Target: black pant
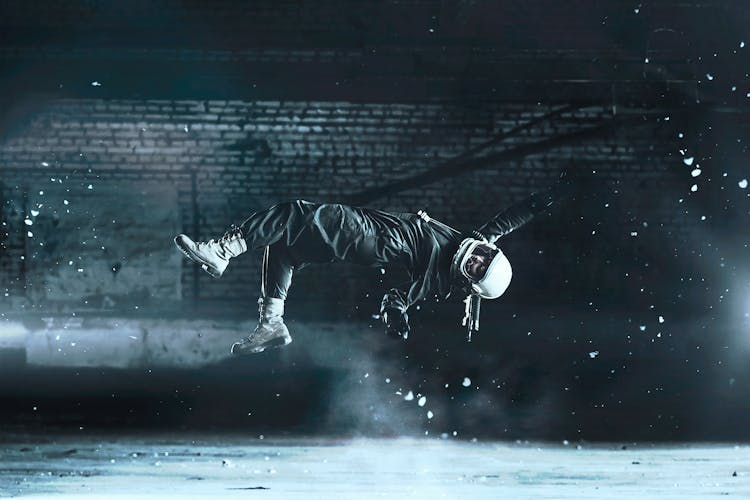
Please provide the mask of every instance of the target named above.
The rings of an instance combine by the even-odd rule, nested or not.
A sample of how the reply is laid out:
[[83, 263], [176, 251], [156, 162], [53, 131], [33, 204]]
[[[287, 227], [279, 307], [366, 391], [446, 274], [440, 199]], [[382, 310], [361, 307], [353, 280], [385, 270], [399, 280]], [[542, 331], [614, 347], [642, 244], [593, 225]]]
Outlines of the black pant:
[[383, 257], [383, 252], [377, 250], [378, 241], [389, 236], [381, 233], [368, 215], [369, 210], [334, 204], [321, 204], [298, 200], [280, 204], [254, 214], [240, 225], [248, 247], [258, 249], [265, 247], [261, 293], [263, 297], [286, 299], [294, 271], [308, 264], [342, 261], [366, 265], [386, 264], [389, 259]]

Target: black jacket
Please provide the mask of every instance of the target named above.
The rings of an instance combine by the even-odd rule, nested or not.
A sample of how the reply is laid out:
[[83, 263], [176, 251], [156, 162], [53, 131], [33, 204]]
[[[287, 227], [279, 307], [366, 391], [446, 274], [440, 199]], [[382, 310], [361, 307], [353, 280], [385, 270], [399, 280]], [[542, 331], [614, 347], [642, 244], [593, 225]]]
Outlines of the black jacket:
[[[453, 288], [468, 290], [468, 282], [454, 276], [452, 272], [452, 261], [462, 240], [473, 235], [463, 235], [449, 230], [434, 222], [428, 222], [416, 215], [406, 214], [398, 214], [398, 223], [394, 225], [389, 234], [393, 240], [392, 244], [403, 248], [402, 252], [407, 256], [407, 263], [411, 276], [411, 284], [407, 290], [391, 289], [384, 295], [380, 309], [393, 308], [404, 311], [418, 301], [433, 294], [442, 298], [447, 296]], [[571, 194], [573, 189], [571, 182], [558, 182], [548, 189], [531, 195], [525, 199], [500, 212], [476, 230], [484, 237], [494, 242], [530, 221], [534, 216], [544, 211], [554, 203]]]

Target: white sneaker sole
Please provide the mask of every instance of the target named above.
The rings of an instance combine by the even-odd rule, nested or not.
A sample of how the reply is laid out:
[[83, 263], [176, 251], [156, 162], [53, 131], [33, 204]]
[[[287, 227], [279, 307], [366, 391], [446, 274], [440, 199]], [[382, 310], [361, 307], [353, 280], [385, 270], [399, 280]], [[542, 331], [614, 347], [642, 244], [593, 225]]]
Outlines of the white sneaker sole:
[[239, 342], [232, 345], [230, 351], [232, 355], [239, 356], [249, 354], [255, 354], [260, 353], [268, 349], [280, 348], [289, 344], [293, 341], [290, 335], [286, 337], [278, 337], [270, 340], [261, 345], [248, 350], [243, 351], [235, 350], [235, 346], [241, 345]]

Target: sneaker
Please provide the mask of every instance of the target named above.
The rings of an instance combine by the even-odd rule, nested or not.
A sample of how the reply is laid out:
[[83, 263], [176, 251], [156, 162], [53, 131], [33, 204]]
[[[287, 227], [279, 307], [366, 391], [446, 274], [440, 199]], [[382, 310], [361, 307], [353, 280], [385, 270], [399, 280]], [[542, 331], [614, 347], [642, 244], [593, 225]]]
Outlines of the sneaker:
[[258, 353], [262, 352], [267, 349], [282, 347], [292, 342], [292, 339], [286, 326], [281, 318], [276, 318], [273, 320], [260, 322], [252, 333], [248, 336], [233, 344], [230, 352], [234, 355], [240, 355]]
[[230, 258], [235, 257], [243, 253], [248, 249], [240, 228], [234, 227], [218, 240], [212, 239], [207, 242], [195, 242], [187, 236], [183, 234], [179, 234], [174, 240], [176, 245], [181, 252], [191, 260], [201, 265], [201, 268], [215, 278], [221, 277], [229, 262]]

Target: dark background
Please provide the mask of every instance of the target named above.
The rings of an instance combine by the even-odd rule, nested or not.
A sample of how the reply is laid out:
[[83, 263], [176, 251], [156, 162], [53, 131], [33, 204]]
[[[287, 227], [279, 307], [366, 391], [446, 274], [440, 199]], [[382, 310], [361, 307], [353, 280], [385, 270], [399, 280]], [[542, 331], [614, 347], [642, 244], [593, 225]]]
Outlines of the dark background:
[[[385, 1], [43, 1], [0, 4], [0, 428], [7, 430], [207, 430], [248, 434], [392, 435], [571, 440], [747, 440], [750, 271], [747, 266], [749, 59], [745, 42], [750, 6], [744, 1]], [[170, 242], [177, 231], [209, 239], [259, 209], [287, 199], [356, 202], [380, 209], [413, 212], [422, 209], [457, 228], [472, 229], [503, 208], [553, 181], [566, 166], [588, 175], [592, 186], [500, 242], [514, 265], [513, 285], [502, 299], [484, 304], [481, 331], [469, 344], [460, 325], [461, 299], [423, 303], [411, 314], [413, 333], [406, 343], [386, 338], [375, 317], [383, 291], [407, 279], [403, 269], [366, 269], [345, 265], [312, 267], [298, 273], [286, 308], [294, 343], [282, 350], [240, 360], [226, 358], [229, 344], [252, 328], [260, 279], [258, 252], [233, 261], [226, 276], [216, 281], [180, 258]]]

